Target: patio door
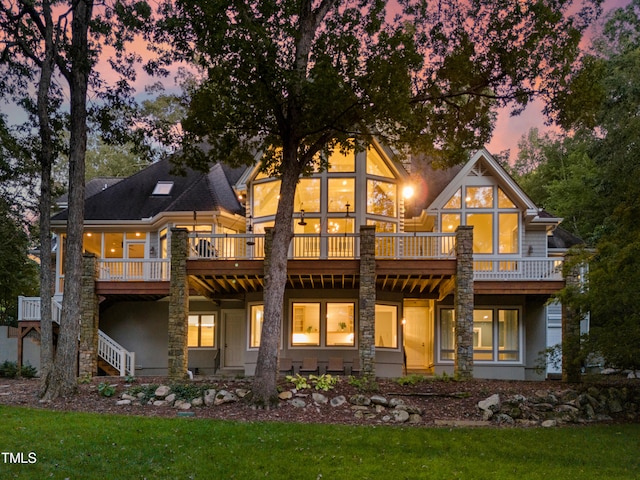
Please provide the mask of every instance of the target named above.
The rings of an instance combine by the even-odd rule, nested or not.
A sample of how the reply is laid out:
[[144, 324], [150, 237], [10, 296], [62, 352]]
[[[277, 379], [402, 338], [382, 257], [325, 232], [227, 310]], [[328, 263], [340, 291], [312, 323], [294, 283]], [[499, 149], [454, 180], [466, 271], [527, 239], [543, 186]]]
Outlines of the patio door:
[[244, 368], [244, 352], [246, 347], [245, 334], [245, 310], [229, 310], [222, 313], [224, 328], [224, 341], [222, 346], [223, 350], [222, 364], [224, 368]]
[[409, 306], [405, 304], [404, 311], [404, 345], [408, 370], [423, 370], [431, 366], [432, 361], [433, 341], [431, 311], [430, 307], [426, 305], [415, 305]]

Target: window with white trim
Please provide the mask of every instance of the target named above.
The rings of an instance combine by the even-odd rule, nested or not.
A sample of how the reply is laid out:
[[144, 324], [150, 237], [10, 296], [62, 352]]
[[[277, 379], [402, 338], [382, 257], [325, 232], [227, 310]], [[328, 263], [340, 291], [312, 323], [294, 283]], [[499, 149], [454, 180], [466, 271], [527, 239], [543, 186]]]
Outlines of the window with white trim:
[[[516, 308], [485, 307], [473, 310], [473, 341], [474, 361], [483, 363], [488, 362], [517, 362], [521, 360], [521, 347], [520, 310]], [[455, 312], [453, 308], [441, 308], [440, 313], [440, 361], [453, 361], [455, 357]]]
[[187, 342], [189, 348], [212, 348], [216, 346], [215, 339], [215, 314], [188, 314], [188, 338]]

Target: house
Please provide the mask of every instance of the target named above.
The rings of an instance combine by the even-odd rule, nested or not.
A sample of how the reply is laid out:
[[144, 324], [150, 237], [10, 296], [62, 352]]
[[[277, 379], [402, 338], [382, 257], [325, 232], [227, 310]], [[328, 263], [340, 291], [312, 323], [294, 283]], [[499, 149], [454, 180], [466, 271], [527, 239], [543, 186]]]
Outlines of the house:
[[[376, 143], [358, 154], [332, 154], [329, 170], [302, 177], [296, 191], [280, 354], [298, 371], [304, 358], [315, 358], [322, 373], [331, 358], [341, 358], [348, 374], [369, 350], [377, 376], [396, 377], [407, 371], [438, 374], [468, 371], [475, 377], [525, 380], [545, 378], [538, 368], [541, 353], [548, 345], [548, 323], [557, 321], [558, 310], [546, 307], [548, 300], [566, 284], [561, 269], [571, 239], [557, 240], [561, 220], [539, 209], [492, 156], [484, 149], [475, 153], [466, 164], [446, 170], [433, 169], [425, 158], [404, 165], [394, 162], [392, 152]], [[140, 375], [167, 375], [182, 355], [190, 372], [201, 374], [221, 373], [251, 375], [255, 372], [263, 314], [264, 260], [277, 207], [279, 181], [260, 172], [257, 164], [244, 169], [215, 164], [206, 174], [189, 170], [182, 177], [171, 174], [171, 162], [164, 160], [87, 197], [85, 207], [85, 290], [95, 297], [95, 311], [83, 314], [80, 372]], [[62, 239], [56, 261], [54, 309], [57, 313], [64, 287], [63, 265], [66, 210], [52, 217], [53, 230]], [[21, 298], [19, 343], [38, 330], [39, 299]]]

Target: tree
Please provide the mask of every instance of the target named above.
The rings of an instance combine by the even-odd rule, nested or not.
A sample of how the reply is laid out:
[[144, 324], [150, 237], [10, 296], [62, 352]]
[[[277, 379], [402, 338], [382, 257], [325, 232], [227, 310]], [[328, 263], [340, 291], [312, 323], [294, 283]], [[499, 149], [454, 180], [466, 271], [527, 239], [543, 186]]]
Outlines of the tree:
[[[255, 403], [268, 407], [277, 401], [276, 378], [288, 247], [292, 236], [293, 197], [299, 177], [315, 168], [325, 168], [330, 151], [364, 149], [374, 135], [401, 152], [421, 151], [445, 164], [465, 160], [467, 150], [488, 140], [495, 118], [495, 109], [508, 103], [520, 110], [534, 95], [558, 89], [578, 50], [580, 35], [595, 11], [589, 2], [573, 17], [567, 13], [573, 2], [414, 1], [398, 3], [392, 12], [384, 1], [293, 0], [253, 1], [178, 0], [163, 6], [167, 17], [155, 44], [170, 44], [179, 60], [194, 61], [207, 75], [195, 91], [183, 126], [186, 130], [184, 152], [193, 166], [219, 160], [240, 164], [253, 162], [256, 152], [262, 152], [261, 170], [282, 180], [273, 234], [273, 247], [264, 286], [264, 322], [253, 390]], [[197, 149], [204, 139], [211, 147], [206, 153]]]
[[[34, 1], [0, 2], [0, 23], [4, 29], [3, 48], [0, 60], [7, 74], [0, 86], [3, 93], [8, 92], [17, 104], [24, 106], [39, 134], [38, 156], [41, 166], [40, 220], [42, 251], [50, 252], [49, 214], [51, 202], [51, 167], [59, 148], [62, 130], [68, 126], [69, 190], [69, 217], [65, 260], [65, 283], [59, 340], [54, 360], [50, 308], [50, 269], [42, 268], [41, 309], [41, 320], [42, 395], [45, 400], [75, 392], [80, 308], [80, 283], [82, 260], [82, 230], [83, 226], [85, 158], [87, 137], [87, 93], [90, 85], [103, 87], [98, 77], [92, 74], [94, 65], [104, 43], [115, 48], [115, 58], [110, 63], [121, 76], [114, 89], [103, 89], [98, 96], [106, 101], [126, 99], [131, 92], [127, 80], [133, 73], [131, 68], [140, 58], [136, 55], [123, 55], [124, 45], [131, 40], [130, 27], [140, 28], [151, 11], [144, 2], [131, 3], [116, 2], [111, 9], [103, 4], [104, 16], [93, 16], [93, 0], [75, 0], [69, 3], [46, 0]], [[37, 74], [37, 96], [34, 102], [30, 94]], [[63, 101], [68, 98], [69, 115], [62, 114]], [[68, 96], [64, 96], [60, 78], [68, 85]], [[53, 7], [66, 7], [57, 9], [60, 14], [54, 23]]]
[[5, 125], [4, 118], [0, 116], [0, 324], [15, 325], [17, 318], [17, 295], [34, 295], [38, 293], [37, 264], [27, 256], [30, 243], [28, 225], [23, 220], [28, 209], [27, 199], [21, 196], [29, 187], [32, 174], [32, 167], [24, 150], [13, 133]]
[[640, 268], [640, 231], [637, 220], [640, 213], [640, 186], [637, 179], [640, 174], [640, 166], [637, 160], [640, 155], [640, 120], [636, 114], [640, 106], [640, 92], [637, 87], [640, 74], [640, 1], [634, 0], [628, 6], [614, 11], [608, 17], [601, 36], [594, 40], [591, 54], [583, 59], [563, 94], [556, 97], [551, 109], [562, 126], [578, 132], [559, 143], [562, 147], [549, 149], [547, 158], [537, 169], [537, 187], [546, 190], [548, 204], [557, 208], [556, 213], [575, 221], [576, 228], [596, 249], [589, 259], [588, 291], [563, 297], [576, 311], [590, 312], [591, 326], [586, 350], [602, 355], [611, 366], [640, 369], [640, 298], [637, 294], [640, 284], [637, 273]]

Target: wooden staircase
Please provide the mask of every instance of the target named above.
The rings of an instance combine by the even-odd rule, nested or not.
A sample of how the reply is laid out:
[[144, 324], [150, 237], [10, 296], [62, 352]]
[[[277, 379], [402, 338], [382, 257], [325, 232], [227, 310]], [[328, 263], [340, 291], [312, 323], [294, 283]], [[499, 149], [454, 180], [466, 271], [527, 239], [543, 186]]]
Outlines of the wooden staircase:
[[105, 360], [99, 357], [98, 356], [97, 365], [98, 369], [98, 373], [102, 372], [108, 376], [120, 376], [120, 371], [110, 364]]

